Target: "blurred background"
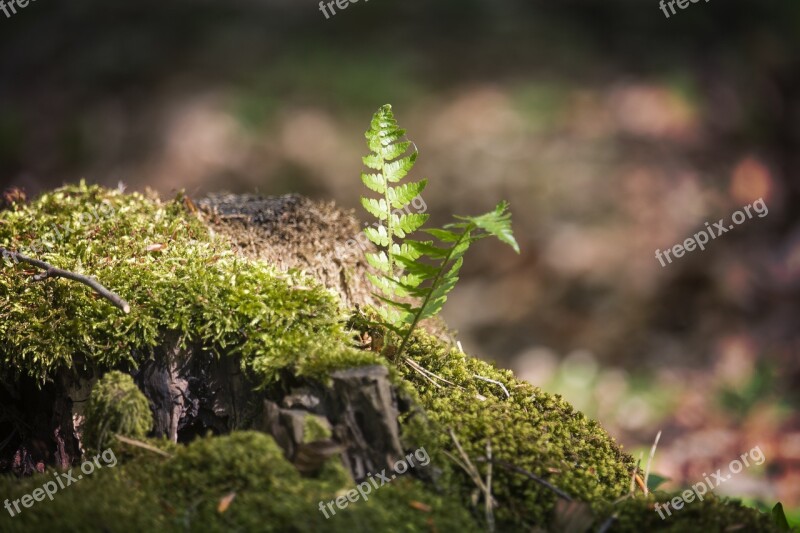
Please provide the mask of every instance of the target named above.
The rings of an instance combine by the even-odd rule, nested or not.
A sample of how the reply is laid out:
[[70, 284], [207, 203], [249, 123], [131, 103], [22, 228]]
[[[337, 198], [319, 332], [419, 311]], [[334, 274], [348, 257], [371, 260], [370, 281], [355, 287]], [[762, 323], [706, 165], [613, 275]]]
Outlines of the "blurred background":
[[[694, 483], [758, 445], [767, 461], [734, 477], [716, 492], [800, 508], [800, 336], [798, 332], [800, 273], [800, 3], [789, 0], [698, 2], [666, 19], [656, 1], [439, 0], [432, 2], [362, 0], [326, 19], [313, 0], [38, 1], [7, 18], [0, 11], [0, 188], [20, 187], [30, 196], [78, 179], [136, 190], [150, 187], [169, 197], [182, 188], [195, 198], [211, 191], [299, 193], [355, 209], [362, 187], [359, 176], [369, 118], [381, 104], [392, 103], [397, 117], [421, 151], [415, 175], [431, 179], [424, 197], [435, 224], [446, 222], [452, 213], [478, 214], [505, 198], [511, 202], [521, 255], [487, 242], [475, 248], [444, 314], [467, 352], [512, 369], [535, 385], [562, 395], [605, 426], [636, 457], [663, 431], [653, 471], [670, 479], [668, 489]], [[662, 268], [654, 255], [761, 197], [770, 214], [744, 223], [707, 245]]]

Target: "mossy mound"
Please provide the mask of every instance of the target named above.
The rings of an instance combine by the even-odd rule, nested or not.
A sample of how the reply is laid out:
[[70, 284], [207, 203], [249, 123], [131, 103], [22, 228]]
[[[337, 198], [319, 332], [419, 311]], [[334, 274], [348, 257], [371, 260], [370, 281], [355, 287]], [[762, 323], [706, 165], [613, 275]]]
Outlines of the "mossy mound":
[[648, 498], [638, 498], [628, 499], [614, 506], [606, 505], [603, 509], [608, 516], [614, 515], [615, 526], [611, 531], [663, 531], [669, 533], [682, 533], [686, 531], [710, 532], [715, 531], [739, 531], [751, 533], [764, 533], [779, 531], [770, 515], [757, 512], [734, 500], [724, 500], [711, 495], [702, 501], [692, 501], [679, 510], [672, 510], [671, 516], [664, 513], [664, 519], [660, 517], [655, 508], [655, 502], [665, 503], [678, 494], [658, 493]]
[[377, 363], [375, 356], [349, 348], [341, 323], [337, 300], [329, 291], [296, 272], [280, 273], [265, 263], [246, 260], [232, 252], [230, 241], [212, 236], [206, 226], [192, 214], [181, 197], [165, 204], [157, 199], [81, 184], [47, 193], [30, 204], [16, 204], [0, 214], [0, 246], [29, 255], [60, 268], [96, 277], [104, 286], [125, 298], [131, 305], [131, 314], [124, 315], [83, 286], [60, 278], [32, 284], [29, 274], [32, 267], [19, 263], [13, 271], [3, 267], [0, 282], [0, 371], [32, 376], [44, 382], [58, 369], [78, 363], [111, 369], [126, 364], [136, 367], [167, 330], [178, 333], [186, 343], [198, 342], [220, 354], [240, 353], [243, 367], [265, 382], [275, 379], [280, 369], [293, 366], [299, 375], [321, 376], [333, 368]]
[[[30, 204], [15, 204], [0, 213], [0, 246], [24, 253], [34, 242], [47, 242], [27, 254], [65, 269], [91, 275], [131, 303], [131, 314], [122, 314], [83, 285], [60, 279], [30, 283], [30, 266], [4, 266], [0, 278], [0, 377], [26, 376], [46, 383], [60, 370], [80, 365], [101, 374], [114, 370], [138, 368], [168, 334], [222, 357], [238, 357], [243, 371], [269, 393], [286, 375], [325, 381], [331, 371], [378, 363], [389, 367], [394, 385], [412, 404], [401, 417], [401, 436], [406, 452], [424, 446], [431, 458], [430, 468], [401, 477], [327, 519], [318, 507], [355, 488], [355, 483], [334, 457], [316, 477], [303, 477], [268, 435], [244, 431], [199, 439], [186, 446], [155, 443], [175, 456], [168, 458], [115, 444], [120, 465], [103, 469], [14, 518], [0, 511], [1, 531], [65, 530], [74, 531], [224, 531], [359, 531], [482, 530], [486, 526], [483, 504], [473, 482], [451, 458], [460, 456], [449, 429], [484, 477], [489, 443], [495, 464], [491, 489], [499, 505], [493, 512], [498, 531], [525, 530], [551, 523], [557, 496], [555, 491], [503, 466], [515, 465], [593, 507], [599, 521], [612, 514], [607, 504], [628, 492], [633, 463], [596, 422], [589, 420], [562, 400], [420, 333], [407, 352], [409, 357], [437, 376], [439, 387], [416, 371], [355, 347], [352, 337], [369, 329], [362, 313], [342, 309], [337, 297], [319, 283], [295, 271], [283, 273], [268, 264], [236, 254], [226, 238], [212, 235], [182, 196], [170, 202], [81, 184], [49, 193]], [[16, 499], [46, 482], [42, 476], [20, 480], [0, 479], [2, 495]], [[610, 531], [636, 531], [637, 503], [622, 505], [620, 519]], [[714, 501], [705, 511], [723, 524], [738, 524], [739, 514], [726, 514], [732, 506]], [[673, 517], [668, 525], [693, 530], [687, 514]], [[323, 428], [306, 427], [308, 440], [331, 437]]]
[[130, 376], [118, 371], [112, 371], [103, 376], [93, 387], [85, 413], [86, 420], [83, 426], [83, 443], [95, 450], [103, 450], [111, 444], [117, 442], [113, 435], [118, 434], [138, 439], [144, 438], [152, 430], [153, 420], [147, 399], [137, 387]]
[[[54, 530], [126, 532], [135, 531], [252, 531], [277, 532], [340, 531], [426, 531], [434, 527], [439, 531], [479, 531], [468, 512], [456, 498], [435, 493], [428, 485], [409, 476], [401, 477], [367, 494], [342, 510], [334, 506], [336, 514], [327, 511], [328, 519], [319, 507], [357, 487], [336, 461], [330, 461], [318, 478], [305, 478], [287, 461], [271, 437], [257, 432], [237, 432], [227, 436], [199, 439], [187, 446], [178, 448], [171, 460], [149, 452], [138, 453], [127, 463], [99, 470], [56, 493], [53, 501], [45, 500], [11, 518], [5, 510], [0, 516], [0, 530], [10, 532]], [[42, 475], [20, 481], [0, 480], [0, 494], [16, 499], [40, 486], [53, 476]]]
[[[454, 385], [445, 389], [437, 387], [413, 370], [403, 369], [403, 379], [411, 383], [420, 403], [436, 426], [453, 430], [469, 457], [486, 457], [488, 441], [495, 461], [512, 464], [548, 481], [577, 500], [592, 502], [615, 499], [628, 490], [634, 464], [595, 421], [590, 420], [558, 396], [547, 394], [538, 388], [514, 378], [510, 371], [498, 370], [488, 363], [472, 358], [421, 333], [409, 350], [409, 355], [425, 368]], [[493, 492], [500, 501], [513, 501], [515, 505], [499, 508], [497, 518], [501, 523], [533, 525], [545, 521], [558, 496], [550, 489], [508, 469], [495, 468]], [[439, 431], [433, 434], [433, 449], [453, 449], [453, 442], [447, 433]], [[461, 471], [463, 486], [470, 487], [469, 481]]]

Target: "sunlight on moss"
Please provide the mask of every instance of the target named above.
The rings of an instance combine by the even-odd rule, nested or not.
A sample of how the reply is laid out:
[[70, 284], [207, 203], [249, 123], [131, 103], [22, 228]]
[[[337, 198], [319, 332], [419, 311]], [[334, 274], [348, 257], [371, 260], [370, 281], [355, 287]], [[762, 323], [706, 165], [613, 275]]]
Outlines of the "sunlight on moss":
[[0, 278], [0, 369], [15, 374], [27, 374], [44, 381], [58, 368], [70, 366], [77, 355], [89, 365], [105, 368], [139, 364], [146, 349], [157, 345], [164, 331], [180, 333], [184, 343], [197, 341], [214, 351], [241, 354], [243, 366], [265, 383], [275, 379], [279, 370], [296, 364], [298, 373], [320, 377], [337, 365], [375, 364], [375, 358], [349, 348], [340, 321], [337, 299], [325, 289], [296, 272], [280, 273], [265, 263], [247, 261], [231, 252], [229, 242], [212, 237], [206, 227], [187, 210], [181, 197], [168, 202], [82, 184], [47, 193], [34, 202], [0, 213], [0, 246], [41, 259], [57, 267], [92, 276], [131, 303], [132, 313], [124, 316], [84, 286], [59, 278], [38, 283], [30, 282], [31, 266], [3, 266]]

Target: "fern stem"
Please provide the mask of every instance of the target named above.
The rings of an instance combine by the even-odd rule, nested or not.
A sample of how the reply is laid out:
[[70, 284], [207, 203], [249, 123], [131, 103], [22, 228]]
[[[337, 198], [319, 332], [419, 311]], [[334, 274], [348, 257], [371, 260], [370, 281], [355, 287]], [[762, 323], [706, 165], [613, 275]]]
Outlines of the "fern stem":
[[[389, 274], [392, 279], [396, 279], [394, 270], [393, 247], [393, 234], [394, 230], [392, 222], [392, 213], [389, 192], [389, 184], [387, 179], [384, 194], [387, 207], [387, 216], [386, 223], [387, 227], [388, 243], [387, 253], [389, 269]], [[381, 173], [383, 174], [385, 180], [385, 160], [382, 165]]]
[[423, 312], [435, 290], [440, 279], [447, 268], [453, 253], [464, 239], [467, 236], [475, 229], [475, 225], [471, 224], [462, 234], [449, 251], [442, 264], [442, 268], [438, 271], [424, 300], [420, 306], [419, 310], [416, 314], [412, 323], [405, 335], [396, 356], [398, 360], [403, 353], [410, 339], [413, 332], [420, 320]]

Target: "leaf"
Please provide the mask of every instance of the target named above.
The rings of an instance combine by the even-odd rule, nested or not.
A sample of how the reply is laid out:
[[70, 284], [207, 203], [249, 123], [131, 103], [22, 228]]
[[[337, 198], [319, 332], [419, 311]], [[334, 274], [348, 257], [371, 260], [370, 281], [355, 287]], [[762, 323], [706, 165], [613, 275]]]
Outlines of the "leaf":
[[381, 225], [376, 228], [367, 227], [363, 231], [370, 241], [379, 246], [385, 247], [389, 245], [389, 236], [386, 227]]
[[417, 254], [426, 256], [432, 259], [443, 259], [449, 256], [451, 250], [444, 248], [436, 247], [431, 242], [411, 241], [406, 241], [407, 244], [414, 249]]
[[[427, 185], [427, 179], [400, 184], [412, 169], [418, 156], [416, 148], [406, 156], [413, 143], [404, 139], [406, 131], [398, 126], [389, 104], [383, 106], [374, 114], [365, 137], [372, 153], [362, 158], [364, 165], [377, 172], [363, 172], [360, 179], [368, 189], [382, 196], [381, 198], [361, 198], [362, 207], [382, 223], [364, 229], [368, 239], [380, 248], [379, 252], [366, 254], [367, 263], [380, 274], [368, 273], [368, 279], [376, 290], [375, 297], [385, 305], [378, 307], [378, 312], [386, 328], [403, 338], [395, 356], [400, 355], [420, 321], [438, 314], [458, 281], [464, 255], [474, 241], [493, 235], [519, 252], [519, 248], [513, 236], [507, 202], [502, 202], [491, 212], [475, 217], [456, 217], [457, 221], [439, 229], [422, 229], [430, 215], [404, 212], [410, 203], [421, 194]], [[440, 242], [405, 239], [408, 235], [420, 229]]]
[[519, 247], [513, 236], [511, 228], [511, 215], [507, 211], [508, 207], [508, 203], [504, 201], [499, 203], [493, 211], [477, 217], [455, 217], [460, 219], [470, 221], [471, 223], [509, 245], [518, 253], [520, 252]]
[[392, 250], [394, 257], [402, 256], [409, 261], [414, 261], [423, 255], [418, 252], [407, 242], [402, 244], [393, 244]]
[[398, 262], [402, 264], [407, 270], [411, 274], [422, 277], [424, 279], [433, 279], [439, 271], [439, 268], [419, 262], [409, 261], [401, 257], [397, 257]]
[[440, 311], [446, 301], [448, 293], [452, 290], [459, 279], [457, 275], [463, 263], [463, 259], [458, 259], [447, 274], [442, 277], [435, 287], [432, 288], [428, 301], [424, 306], [420, 314], [420, 320], [434, 316]]
[[385, 252], [382, 251], [377, 253], [370, 253], [366, 254], [366, 259], [369, 265], [381, 272], [387, 274], [389, 273], [389, 263], [388, 258]]
[[399, 157], [406, 152], [407, 152], [411, 145], [411, 142], [407, 141], [403, 141], [385, 147], [380, 150], [380, 154], [382, 158], [386, 161], [391, 161]]
[[781, 531], [791, 531], [791, 528], [786, 517], [782, 503], [778, 502], [772, 509], [771, 514], [773, 521]]
[[380, 194], [384, 194], [386, 187], [386, 181], [382, 174], [373, 174], [361, 173], [361, 179], [365, 186], [374, 191]]
[[380, 220], [386, 220], [389, 216], [389, 210], [386, 202], [383, 198], [379, 200], [361, 197], [362, 206], [371, 214]]
[[426, 222], [429, 217], [429, 214], [417, 214], [399, 215], [392, 214], [393, 225], [398, 229], [397, 233], [399, 237], [403, 237], [407, 234], [412, 233], [421, 227]]
[[420, 230], [431, 235], [440, 240], [444, 242], [457, 242], [461, 238], [461, 234], [446, 230], [442, 229], [424, 229]]
[[236, 496], [236, 492], [232, 492], [221, 498], [218, 504], [217, 511], [220, 514], [225, 513], [235, 498]]
[[408, 205], [413, 199], [420, 195], [427, 185], [427, 180], [425, 179], [416, 182], [412, 182], [395, 187], [388, 187], [388, 198], [393, 208], [402, 209]]
[[647, 487], [649, 491], [653, 491], [657, 490], [659, 486], [660, 486], [671, 479], [651, 472], [648, 478]]
[[364, 165], [372, 169], [377, 170], [382, 170], [384, 165], [383, 158], [378, 154], [373, 154], [366, 156], [362, 157], [362, 161]]
[[385, 177], [386, 181], [395, 183], [400, 181], [404, 177], [405, 177], [414, 165], [417, 157], [417, 151], [405, 157], [385, 164], [383, 168], [383, 173]]

